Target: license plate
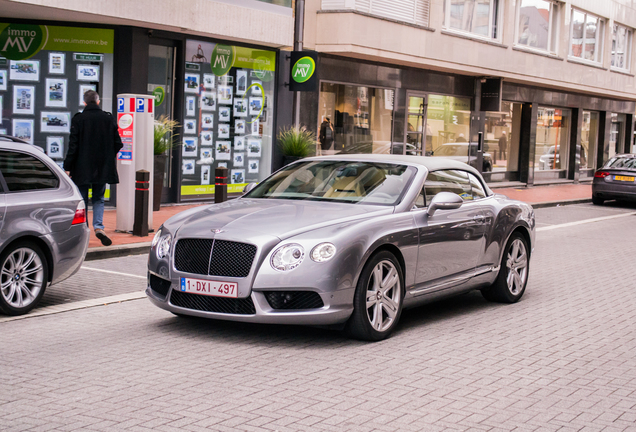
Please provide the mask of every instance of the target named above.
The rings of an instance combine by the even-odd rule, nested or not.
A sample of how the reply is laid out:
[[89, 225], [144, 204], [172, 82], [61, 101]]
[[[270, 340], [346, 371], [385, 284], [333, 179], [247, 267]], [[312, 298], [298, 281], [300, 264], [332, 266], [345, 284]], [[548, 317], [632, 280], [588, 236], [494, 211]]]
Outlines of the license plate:
[[634, 182], [635, 178], [636, 177], [630, 176], [614, 176], [614, 180], [618, 181], [633, 182]]
[[181, 278], [181, 284], [180, 289], [182, 292], [186, 292], [194, 294], [211, 296], [237, 298], [238, 296], [238, 283], [216, 281], [187, 278]]

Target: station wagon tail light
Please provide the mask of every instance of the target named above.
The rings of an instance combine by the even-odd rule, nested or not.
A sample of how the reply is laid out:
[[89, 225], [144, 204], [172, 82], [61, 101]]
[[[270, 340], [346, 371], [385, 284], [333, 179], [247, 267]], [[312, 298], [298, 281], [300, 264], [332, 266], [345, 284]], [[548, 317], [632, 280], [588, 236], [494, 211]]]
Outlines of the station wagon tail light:
[[335, 255], [336, 251], [336, 247], [331, 243], [322, 243], [315, 246], [312, 250], [311, 255], [311, 259], [316, 262], [325, 262], [331, 259]]
[[83, 200], [80, 200], [79, 202], [73, 218], [72, 225], [81, 224], [85, 224], [86, 222], [86, 209], [85, 204]]
[[597, 171], [594, 176], [594, 177], [599, 178], [604, 178], [610, 175], [610, 173], [605, 171]]
[[272, 255], [270, 263], [275, 270], [282, 271], [289, 271], [298, 267], [304, 259], [305, 254], [302, 246], [298, 244], [287, 244], [277, 249]]

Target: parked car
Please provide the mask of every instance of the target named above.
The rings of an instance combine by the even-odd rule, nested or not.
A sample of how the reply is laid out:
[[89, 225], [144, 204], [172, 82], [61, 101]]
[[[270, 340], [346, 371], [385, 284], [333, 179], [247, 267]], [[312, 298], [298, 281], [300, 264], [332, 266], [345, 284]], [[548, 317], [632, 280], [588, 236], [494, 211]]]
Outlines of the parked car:
[[600, 169], [596, 171], [594, 177], [592, 185], [592, 200], [594, 205], [602, 205], [605, 200], [615, 200], [636, 201], [636, 154], [619, 154], [614, 156]]
[[37, 305], [48, 286], [63, 281], [78, 271], [85, 257], [89, 239], [89, 231], [86, 221], [86, 208], [78, 189], [60, 167], [37, 147], [10, 136], [0, 135], [0, 217], [0, 312], [11, 315], [25, 314]]
[[397, 155], [361, 155], [357, 154], [307, 158], [286, 166], [258, 184], [249, 184], [242, 198], [185, 211], [171, 218], [162, 225], [153, 240], [149, 256], [147, 296], [154, 304], [175, 314], [260, 323], [323, 325], [341, 325], [352, 337], [371, 341], [385, 339], [395, 329], [403, 309], [441, 297], [479, 289], [487, 299], [507, 303], [519, 301], [526, 287], [535, 228], [534, 213], [530, 205], [493, 194], [474, 167], [450, 159]]
[[[468, 154], [469, 150], [469, 142], [456, 142], [454, 143], [449, 143], [443, 144], [434, 151], [430, 156], [439, 156], [449, 158], [461, 162], [467, 163], [477, 169], [477, 153], [478, 143], [470, 143], [470, 158]], [[491, 153], [483, 152], [482, 172], [491, 172], [493, 167], [493, 161]]]
[[561, 169], [560, 158], [560, 145], [556, 145], [556, 164], [555, 161], [555, 146], [551, 146], [546, 149], [544, 153], [539, 158], [540, 169], [543, 170]]

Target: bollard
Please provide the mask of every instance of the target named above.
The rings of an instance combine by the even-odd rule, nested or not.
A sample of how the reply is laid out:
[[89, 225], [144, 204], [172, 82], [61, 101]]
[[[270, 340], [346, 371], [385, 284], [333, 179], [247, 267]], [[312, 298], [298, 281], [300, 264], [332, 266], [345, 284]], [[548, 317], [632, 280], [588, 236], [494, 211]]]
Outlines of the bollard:
[[150, 173], [145, 170], [136, 171], [135, 198], [133, 234], [134, 236], [148, 236], [148, 216], [149, 194], [149, 185]]
[[227, 181], [228, 169], [223, 167], [215, 169], [215, 203], [221, 203], [227, 201]]

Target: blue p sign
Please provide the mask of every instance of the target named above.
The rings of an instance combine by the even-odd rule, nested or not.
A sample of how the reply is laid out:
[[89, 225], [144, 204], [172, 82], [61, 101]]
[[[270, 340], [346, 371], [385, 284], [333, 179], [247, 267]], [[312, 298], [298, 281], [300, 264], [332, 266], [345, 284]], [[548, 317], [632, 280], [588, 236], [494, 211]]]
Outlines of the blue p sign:
[[117, 101], [117, 112], [119, 113], [123, 113], [124, 111], [124, 98], [118, 98]]
[[136, 101], [136, 111], [139, 112], [145, 112], [145, 99], [141, 98], [137, 98]]

